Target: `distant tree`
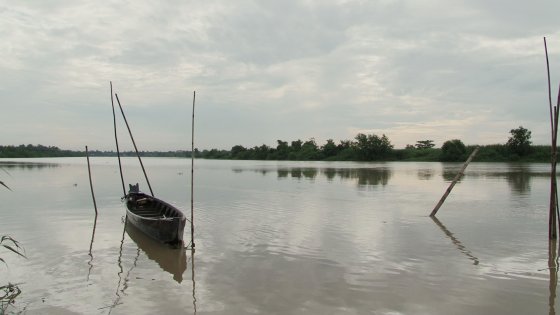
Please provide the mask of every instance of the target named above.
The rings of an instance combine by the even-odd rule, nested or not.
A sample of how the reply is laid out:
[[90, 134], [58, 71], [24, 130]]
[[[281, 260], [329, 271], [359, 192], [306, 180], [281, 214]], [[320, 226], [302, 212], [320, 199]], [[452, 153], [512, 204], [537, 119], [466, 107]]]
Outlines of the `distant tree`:
[[240, 145], [236, 145], [231, 148], [231, 157], [234, 159], [244, 159], [246, 156], [247, 149], [244, 147]]
[[531, 131], [521, 126], [517, 128], [510, 130], [511, 137], [508, 140], [506, 145], [510, 151], [517, 154], [521, 156], [527, 155], [531, 150]]
[[393, 146], [390, 142], [387, 136], [383, 134], [381, 137], [374, 134], [367, 135], [360, 133], [355, 138], [355, 145], [358, 156], [361, 160], [369, 161], [374, 160], [381, 160], [387, 158], [390, 154], [392, 150]]
[[326, 143], [321, 147], [321, 151], [324, 157], [326, 158], [334, 156], [338, 153], [337, 145], [335, 144], [334, 140], [330, 139], [328, 139]]
[[416, 148], [414, 145], [408, 144], [405, 146], [406, 151], [407, 150], [412, 150]]
[[303, 142], [302, 141], [298, 139], [297, 141], [292, 141], [291, 143], [291, 147], [290, 147], [292, 151], [299, 151], [302, 147]]
[[417, 141], [416, 145], [415, 143], [416, 148], [421, 149], [425, 149], [434, 147], [435, 145], [433, 142], [433, 140], [419, 140], [421, 141]]
[[268, 146], [264, 144], [260, 146], [256, 146], [253, 148], [254, 154], [253, 159], [261, 160], [265, 160], [267, 159], [270, 152], [270, 147], [268, 147]]
[[299, 156], [300, 161], [301, 160], [313, 160], [320, 159], [320, 152], [318, 147], [314, 139], [314, 137], [303, 143]]
[[466, 151], [467, 153], [466, 147], [462, 141], [457, 139], [452, 139], [454, 140], [449, 140], [445, 142], [442, 146], [441, 151], [441, 161], [460, 161], [465, 159]]
[[288, 157], [290, 152], [290, 148], [287, 141], [277, 140], [276, 155], [276, 159], [281, 160], [286, 160]]

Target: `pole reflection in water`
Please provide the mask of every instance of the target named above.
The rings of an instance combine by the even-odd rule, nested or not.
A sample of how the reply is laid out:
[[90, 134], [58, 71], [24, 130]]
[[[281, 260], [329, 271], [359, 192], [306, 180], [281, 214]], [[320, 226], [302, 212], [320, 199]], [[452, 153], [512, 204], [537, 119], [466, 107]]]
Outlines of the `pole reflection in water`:
[[129, 236], [146, 255], [151, 260], [155, 261], [160, 267], [162, 269], [172, 275], [174, 280], [181, 284], [183, 278], [183, 274], [187, 267], [186, 256], [186, 251], [183, 245], [178, 248], [172, 248], [156, 241], [146, 235], [141, 231], [131, 224], [126, 225], [126, 231]]
[[479, 259], [473, 255], [472, 254], [444, 225], [434, 216], [430, 216], [430, 217], [436, 224], [452, 241], [460, 251], [464, 254], [471, 260], [472, 260], [474, 265], [478, 265], [479, 263]]
[[97, 221], [97, 213], [95, 216], [94, 223], [92, 231], [92, 235], [89, 249], [89, 253], [90, 259], [88, 263], [89, 267], [87, 277], [87, 281], [89, 281], [89, 279], [93, 266], [93, 257], [92, 250], [94, 239]]
[[549, 291], [550, 289], [549, 298], [549, 315], [555, 315], [555, 307], [556, 293], [558, 278], [558, 261], [557, 248], [557, 244], [556, 240], [549, 240], [549, 258], [548, 262], [550, 278], [549, 279]]
[[[128, 279], [124, 278], [124, 285], [122, 290], [120, 290], [121, 284], [123, 281], [122, 275], [124, 271], [122, 265], [122, 256], [124, 241], [125, 233], [127, 225], [127, 220], [124, 216], [124, 225], [122, 234], [117, 262], [119, 269], [118, 275], [119, 279], [116, 291], [115, 292], [116, 297], [112, 304], [108, 306], [99, 309], [109, 308], [109, 315], [112, 311], [117, 305], [123, 304], [120, 302], [121, 296], [119, 290], [123, 293], [127, 286]], [[135, 260], [133, 265], [127, 273], [127, 278], [130, 272], [136, 265], [140, 251], [138, 249]]]
[[195, 278], [195, 268], [194, 257], [195, 249], [193, 248], [191, 248], [191, 272], [192, 288], [193, 306], [194, 314], [198, 313], [197, 312], [196, 301], [197, 303], [195, 292], [196, 285]]

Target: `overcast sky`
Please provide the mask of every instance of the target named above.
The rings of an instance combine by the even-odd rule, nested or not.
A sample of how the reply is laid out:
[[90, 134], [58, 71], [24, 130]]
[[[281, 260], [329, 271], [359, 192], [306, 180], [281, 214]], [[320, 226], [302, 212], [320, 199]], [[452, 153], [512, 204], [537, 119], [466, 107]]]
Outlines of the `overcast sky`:
[[[1, 122], [0, 145], [33, 144], [53, 145], [66, 149], [82, 149], [87, 144], [91, 149], [114, 150], [109, 80], [120, 98], [140, 150], [173, 150], [190, 148], [192, 92], [197, 91], [195, 133], [197, 147], [229, 149], [237, 143], [249, 147], [264, 144], [276, 147], [276, 140], [316, 139], [319, 144], [330, 138], [336, 141], [351, 139], [358, 133], [386, 134], [397, 149], [424, 139], [432, 139], [439, 146], [446, 140], [457, 138], [468, 144], [506, 143], [510, 130], [521, 125], [532, 131], [534, 144], [548, 144], [550, 133], [543, 36], [548, 38], [554, 94], [560, 81], [560, 0], [463, 0], [387, 0], [371, 1], [349, 0], [215, 1], [78, 1], [70, 0], [0, 1], [0, 98]], [[131, 149], [121, 118], [118, 128], [123, 146]]]

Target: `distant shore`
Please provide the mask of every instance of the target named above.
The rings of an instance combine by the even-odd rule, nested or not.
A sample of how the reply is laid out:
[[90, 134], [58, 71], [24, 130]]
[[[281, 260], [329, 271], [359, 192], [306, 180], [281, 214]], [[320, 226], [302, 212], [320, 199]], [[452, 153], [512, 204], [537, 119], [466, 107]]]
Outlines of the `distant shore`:
[[[443, 158], [442, 148], [419, 148], [393, 149], [385, 155], [368, 159], [361, 158], [350, 149], [335, 155], [328, 156], [322, 155], [320, 150], [308, 152], [294, 151], [284, 154], [277, 149], [264, 146], [240, 150], [239, 146], [234, 147], [230, 150], [221, 150], [215, 149], [199, 151], [195, 148], [195, 157], [206, 159], [241, 160], [281, 160], [304, 161], [400, 161], [423, 162], [435, 162], [450, 161]], [[544, 163], [550, 162], [550, 146], [540, 145], [532, 146], [526, 155], [520, 156], [509, 151], [505, 145], [499, 144], [495, 145], [482, 145], [473, 162], [511, 162]], [[0, 146], [0, 158], [85, 157], [85, 151], [64, 150], [54, 146], [32, 145], [21, 145], [17, 146]], [[191, 158], [191, 151], [178, 150], [176, 151], [141, 151], [140, 156], [145, 157], [166, 157]], [[476, 146], [468, 145], [465, 152], [455, 156], [454, 161], [464, 161]], [[109, 157], [117, 155], [115, 151], [105, 151], [93, 150], [89, 152], [90, 156], [105, 156]], [[136, 156], [135, 152], [131, 151], [121, 152], [121, 156]]]

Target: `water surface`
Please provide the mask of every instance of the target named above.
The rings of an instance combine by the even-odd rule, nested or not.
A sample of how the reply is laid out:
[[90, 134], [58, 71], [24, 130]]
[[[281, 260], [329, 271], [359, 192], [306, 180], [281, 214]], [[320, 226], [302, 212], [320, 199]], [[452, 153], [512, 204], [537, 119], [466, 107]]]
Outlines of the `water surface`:
[[[455, 163], [399, 163], [212, 161], [200, 160], [195, 162], [195, 234], [196, 252], [163, 248], [124, 225], [125, 210], [119, 198], [123, 195], [116, 158], [91, 158], [93, 180], [99, 215], [95, 218], [85, 159], [63, 158], [59, 159], [0, 159], [1, 178], [13, 191], [1, 189], [0, 234], [10, 234], [24, 245], [28, 260], [1, 251], [9, 267], [0, 266], [0, 283], [20, 283], [22, 293], [11, 310], [34, 314], [427, 314], [553, 314], [557, 306], [555, 269], [549, 269], [549, 245], [547, 241], [549, 166], [545, 164], [472, 163], [439, 212], [436, 221], [429, 218], [429, 214], [461, 166]], [[183, 209], [190, 217], [190, 161], [181, 159], [145, 158], [145, 163], [155, 195]], [[123, 163], [126, 184], [139, 182], [144, 191], [148, 191], [136, 159], [126, 158]], [[184, 239], [191, 239], [188, 227]]]

